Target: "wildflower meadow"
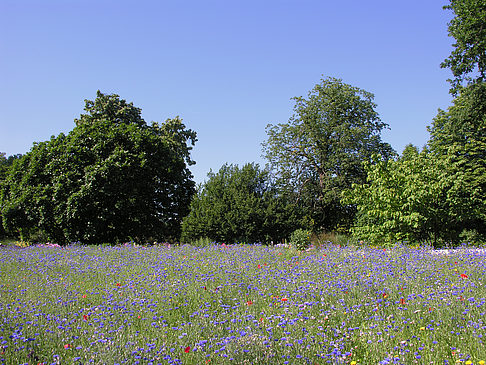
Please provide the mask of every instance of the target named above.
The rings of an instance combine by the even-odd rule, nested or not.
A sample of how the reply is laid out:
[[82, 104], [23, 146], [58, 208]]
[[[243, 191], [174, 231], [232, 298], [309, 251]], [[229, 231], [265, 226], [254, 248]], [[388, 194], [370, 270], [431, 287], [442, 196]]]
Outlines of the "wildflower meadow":
[[484, 285], [486, 255], [484, 251], [467, 249], [437, 252], [430, 249], [399, 246], [388, 249], [329, 246], [304, 252], [285, 247], [250, 245], [216, 245], [200, 248], [187, 245], [177, 247], [155, 246], [88, 246], [5, 248], [0, 249], [0, 364], [325, 364], [486, 364], [485, 334], [486, 290]]

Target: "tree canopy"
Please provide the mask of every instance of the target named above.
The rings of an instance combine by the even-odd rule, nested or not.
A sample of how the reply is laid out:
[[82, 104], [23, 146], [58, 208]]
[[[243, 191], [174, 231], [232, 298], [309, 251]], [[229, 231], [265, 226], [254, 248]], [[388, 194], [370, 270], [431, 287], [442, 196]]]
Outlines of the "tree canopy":
[[404, 151], [401, 157], [395, 160], [379, 161], [375, 164], [367, 164], [366, 168], [368, 177], [366, 184], [354, 184], [352, 188], [344, 192], [343, 199], [346, 204], [356, 204], [358, 212], [352, 231], [356, 238], [375, 244], [393, 244], [397, 242], [427, 242], [435, 246], [440, 246], [446, 243], [458, 243], [465, 230], [464, 221], [470, 218], [478, 202], [470, 199], [469, 185], [463, 171], [451, 163], [446, 156], [436, 156], [427, 149], [419, 152], [417, 148], [410, 145]]
[[5, 228], [10, 232], [20, 231], [24, 236], [35, 235], [40, 239], [63, 243], [77, 241], [88, 243], [117, 242], [132, 240], [167, 239], [179, 239], [181, 219], [188, 213], [189, 206], [195, 187], [188, 165], [194, 163], [190, 158], [190, 151], [196, 139], [196, 133], [187, 129], [179, 118], [171, 119], [162, 124], [154, 123], [149, 127], [141, 117], [141, 110], [114, 95], [105, 95], [98, 91], [96, 101], [86, 101], [86, 114], [81, 115], [72, 131], [68, 135], [61, 134], [48, 141], [34, 144], [33, 148], [12, 166], [1, 191], [1, 211]]
[[[0, 189], [8, 173], [8, 171], [11, 165], [13, 165], [14, 161], [21, 158], [23, 156], [20, 154], [12, 155], [7, 157], [5, 152], [0, 152]], [[3, 220], [1, 214], [0, 215], [0, 237], [5, 237], [6, 233], [3, 226]]]
[[224, 164], [217, 173], [210, 172], [208, 181], [201, 185], [191, 204], [189, 215], [184, 219], [182, 237], [183, 241], [188, 241], [199, 238], [208, 238], [221, 242], [245, 242], [249, 243], [262, 242], [276, 242], [288, 237], [295, 228], [297, 217], [294, 211], [295, 207], [282, 196], [280, 196], [270, 180], [269, 171], [260, 169], [259, 164], [246, 164], [241, 168], [236, 165]]
[[451, 92], [456, 95], [462, 86], [473, 83], [486, 81], [486, 0], [450, 0], [450, 4], [443, 7], [452, 11], [454, 16], [448, 25], [449, 35], [455, 39], [454, 48], [450, 55], [441, 65], [442, 68], [450, 68], [455, 79], [450, 80], [452, 88]]
[[486, 238], [486, 83], [482, 82], [462, 88], [458, 97], [453, 101], [453, 105], [446, 111], [440, 110], [429, 129], [431, 136], [429, 143], [432, 152], [436, 158], [446, 158], [454, 169], [461, 172], [464, 192], [470, 203], [467, 216], [464, 216], [462, 224], [464, 229], [472, 230]]
[[388, 125], [381, 121], [377, 112], [373, 94], [353, 86], [343, 83], [341, 79], [328, 78], [322, 80], [309, 93], [308, 98], [298, 97], [294, 98], [295, 102], [294, 113], [288, 122], [267, 127], [268, 140], [264, 145], [264, 153], [274, 169], [280, 186], [295, 197], [306, 210], [309, 217], [315, 224], [315, 228], [334, 229], [339, 225], [349, 225], [354, 217], [354, 211], [351, 207], [341, 204], [341, 192], [355, 183], [364, 182], [366, 178], [366, 172], [363, 167], [363, 161], [370, 161], [373, 154], [379, 154], [385, 161], [395, 153], [390, 145], [382, 141], [379, 133]]

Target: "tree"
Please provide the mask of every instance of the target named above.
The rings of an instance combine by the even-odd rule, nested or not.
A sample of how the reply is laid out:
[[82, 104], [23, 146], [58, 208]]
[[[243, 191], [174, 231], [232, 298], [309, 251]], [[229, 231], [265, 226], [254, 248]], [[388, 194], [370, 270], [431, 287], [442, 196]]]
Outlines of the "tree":
[[149, 127], [141, 117], [141, 110], [119, 99], [119, 95], [105, 95], [98, 92], [96, 101], [86, 101], [86, 112], [76, 122], [76, 126], [68, 135], [60, 134], [49, 141], [35, 144], [31, 151], [13, 165], [1, 193], [2, 211], [5, 227], [12, 232], [19, 230], [26, 235], [32, 235], [39, 231], [43, 239], [63, 243], [77, 241], [87, 243], [120, 242], [132, 239], [145, 240], [179, 239], [182, 219], [188, 212], [190, 201], [195, 190], [195, 185], [187, 165], [192, 164], [189, 144], [195, 144], [196, 133], [187, 129], [179, 118], [168, 120], [163, 124], [154, 123]]
[[11, 165], [13, 165], [14, 161], [21, 158], [23, 156], [20, 154], [12, 155], [7, 157], [5, 152], [0, 152], [0, 182], [4, 180], [5, 179], [9, 169]]
[[436, 158], [445, 158], [455, 170], [461, 171], [464, 191], [471, 204], [468, 214], [464, 215], [462, 223], [463, 229], [473, 231], [486, 238], [486, 83], [482, 82], [462, 88], [457, 98], [453, 100], [453, 105], [446, 111], [440, 110], [429, 129], [431, 136], [429, 142], [430, 149]]
[[486, 0], [450, 0], [450, 4], [444, 7], [444, 9], [452, 10], [454, 17], [448, 25], [449, 35], [455, 39], [454, 49], [448, 58], [442, 62], [441, 68], [450, 68], [454, 76], [454, 80], [449, 80], [451, 83], [451, 92], [456, 95], [465, 82], [466, 85], [478, 82], [486, 82]]
[[[19, 159], [23, 156], [21, 154], [13, 155], [6, 157], [6, 153], [2, 152], [0, 152], [0, 189], [8, 173], [9, 168], [13, 164], [15, 160]], [[2, 224], [3, 220], [0, 212], [0, 237], [4, 237], [6, 234]], [[0, 210], [1, 213], [1, 208]], [[1, 203], [0, 206], [1, 207]]]
[[467, 194], [469, 187], [462, 171], [450, 163], [447, 158], [440, 158], [426, 149], [419, 153], [417, 147], [407, 146], [401, 157], [396, 160], [380, 161], [373, 165], [367, 164], [367, 183], [357, 184], [343, 193], [344, 203], [357, 205], [357, 219], [352, 229], [353, 234], [359, 239], [375, 244], [392, 244], [398, 242], [422, 243], [427, 242], [437, 247], [447, 242], [457, 243], [463, 230], [463, 221], [471, 212], [477, 202], [471, 200]]
[[187, 242], [199, 238], [208, 238], [221, 242], [276, 242], [288, 237], [295, 228], [295, 216], [292, 205], [287, 202], [284, 198], [278, 195], [276, 190], [271, 184], [268, 171], [260, 169], [258, 164], [245, 164], [241, 169], [237, 166], [224, 164], [217, 173], [208, 173], [209, 180], [200, 187], [191, 204], [190, 214], [183, 220], [182, 239]]
[[268, 141], [264, 144], [264, 153], [274, 169], [280, 185], [289, 193], [294, 195], [296, 200], [306, 209], [307, 214], [317, 227], [330, 230], [340, 225], [349, 226], [354, 216], [354, 208], [341, 204], [341, 195], [343, 190], [350, 187], [354, 183], [363, 183], [367, 177], [363, 165], [363, 161], [370, 161], [372, 154], [380, 154], [385, 161], [395, 153], [389, 144], [381, 141], [380, 132], [388, 125], [381, 121], [375, 109], [374, 97], [371, 93], [344, 83], [339, 79], [329, 78], [322, 81], [312, 89], [307, 98], [299, 97], [293, 98], [296, 102], [293, 115], [287, 123], [267, 126]]

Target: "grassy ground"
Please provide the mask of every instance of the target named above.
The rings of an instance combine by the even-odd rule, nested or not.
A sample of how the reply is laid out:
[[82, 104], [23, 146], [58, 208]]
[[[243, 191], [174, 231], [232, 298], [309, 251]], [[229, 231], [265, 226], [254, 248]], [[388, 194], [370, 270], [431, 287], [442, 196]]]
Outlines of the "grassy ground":
[[75, 246], [64, 248], [37, 247], [0, 250], [0, 364], [114, 364], [412, 364], [483, 364], [486, 359], [485, 333], [486, 291], [484, 284], [486, 256], [484, 252], [465, 250], [445, 254], [434, 254], [426, 250], [397, 247], [391, 250], [326, 246], [320, 250], [301, 253], [284, 247], [241, 246], [173, 247], [87, 247]]

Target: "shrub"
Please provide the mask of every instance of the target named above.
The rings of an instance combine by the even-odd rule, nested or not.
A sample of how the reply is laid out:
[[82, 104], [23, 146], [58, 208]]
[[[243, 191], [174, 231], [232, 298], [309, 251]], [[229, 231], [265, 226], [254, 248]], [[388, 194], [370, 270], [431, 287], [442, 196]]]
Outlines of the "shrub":
[[311, 242], [310, 239], [310, 235], [311, 235], [309, 231], [302, 229], [296, 229], [292, 234], [290, 238], [290, 245], [295, 248], [302, 251], [305, 250], [310, 247]]

